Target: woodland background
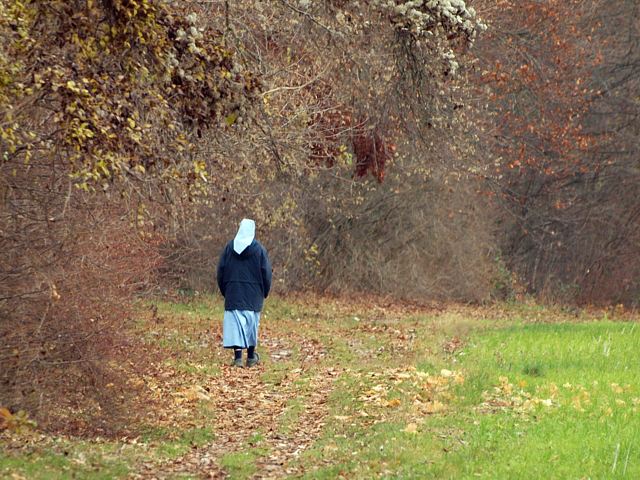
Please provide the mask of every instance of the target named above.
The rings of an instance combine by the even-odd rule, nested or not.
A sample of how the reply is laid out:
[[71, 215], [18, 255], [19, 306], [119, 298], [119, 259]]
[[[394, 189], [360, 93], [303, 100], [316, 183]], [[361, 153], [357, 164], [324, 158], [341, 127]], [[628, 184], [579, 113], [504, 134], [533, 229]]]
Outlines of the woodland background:
[[640, 300], [640, 4], [634, 0], [547, 1], [377, 0], [167, 1], [137, 0], [0, 0], [0, 404], [31, 411], [47, 425], [56, 421], [42, 409], [58, 404], [69, 409], [90, 400], [109, 410], [103, 386], [118, 381], [124, 357], [134, 366], [136, 351], [123, 334], [137, 296], [174, 291], [211, 292], [218, 253], [244, 216], [256, 219], [259, 238], [269, 249], [277, 291], [311, 290], [344, 295], [375, 294], [415, 301], [493, 302], [531, 297], [574, 306], [620, 304], [635, 308]]

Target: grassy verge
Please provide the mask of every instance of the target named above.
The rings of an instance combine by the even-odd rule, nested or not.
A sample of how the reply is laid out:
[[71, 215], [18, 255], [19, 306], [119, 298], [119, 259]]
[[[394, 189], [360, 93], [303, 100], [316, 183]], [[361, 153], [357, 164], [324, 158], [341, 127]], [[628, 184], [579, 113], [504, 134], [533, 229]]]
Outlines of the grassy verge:
[[98, 445], [94, 442], [57, 440], [41, 443], [37, 446], [27, 450], [23, 449], [18, 453], [3, 452], [0, 456], [0, 478], [47, 480], [52, 480], [72, 478], [102, 479], [121, 478], [129, 472], [128, 461], [128, 452], [121, 451], [119, 446], [110, 443]]
[[453, 417], [440, 420], [441, 427], [453, 427], [464, 431], [464, 444], [451, 449], [446, 461], [437, 466], [437, 473], [453, 477], [496, 478], [640, 478], [640, 452], [637, 441], [640, 434], [640, 367], [637, 347], [640, 341], [640, 330], [636, 323], [612, 323], [607, 321], [587, 324], [543, 324], [513, 327], [487, 333], [475, 338], [465, 351], [466, 357], [463, 364], [468, 373], [468, 380], [461, 392], [466, 398], [459, 403], [460, 409]]
[[[640, 432], [640, 369], [637, 347], [640, 341], [640, 330], [634, 322], [528, 323], [519, 319], [515, 325], [471, 332], [466, 339], [466, 344], [455, 352], [439, 354], [429, 350], [429, 341], [421, 340], [408, 357], [412, 360], [403, 367], [392, 361], [347, 373], [332, 399], [334, 419], [317, 445], [305, 458], [308, 478], [368, 478], [375, 477], [402, 478], [638, 478], [640, 474], [640, 450], [636, 447]], [[428, 325], [440, 320], [424, 318], [420, 323]], [[433, 330], [418, 327], [417, 332], [422, 336]]]

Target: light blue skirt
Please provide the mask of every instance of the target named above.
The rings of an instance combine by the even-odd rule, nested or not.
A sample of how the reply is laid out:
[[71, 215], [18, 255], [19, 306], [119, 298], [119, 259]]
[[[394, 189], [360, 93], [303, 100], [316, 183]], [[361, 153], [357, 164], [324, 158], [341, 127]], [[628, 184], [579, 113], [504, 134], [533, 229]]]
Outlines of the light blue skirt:
[[246, 348], [257, 345], [258, 331], [260, 319], [260, 312], [244, 310], [238, 310], [226, 311], [225, 309], [223, 320], [223, 347], [230, 347], [236, 346], [242, 348]]

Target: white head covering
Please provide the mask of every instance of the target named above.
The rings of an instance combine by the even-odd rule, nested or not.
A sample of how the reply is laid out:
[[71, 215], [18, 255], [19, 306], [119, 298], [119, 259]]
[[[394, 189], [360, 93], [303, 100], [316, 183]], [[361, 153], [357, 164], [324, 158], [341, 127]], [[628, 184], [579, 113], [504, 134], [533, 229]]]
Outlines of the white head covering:
[[255, 237], [255, 222], [250, 219], [243, 219], [240, 224], [238, 231], [234, 239], [233, 244], [233, 248], [236, 253], [240, 254], [251, 244]]

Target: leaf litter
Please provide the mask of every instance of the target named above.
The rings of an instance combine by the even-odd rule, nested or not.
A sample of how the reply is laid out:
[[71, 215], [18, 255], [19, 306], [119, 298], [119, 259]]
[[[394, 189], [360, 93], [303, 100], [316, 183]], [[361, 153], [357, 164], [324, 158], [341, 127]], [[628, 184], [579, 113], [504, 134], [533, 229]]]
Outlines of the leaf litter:
[[[325, 419], [328, 414], [327, 400], [340, 371], [331, 367], [309, 368], [308, 362], [325, 356], [324, 348], [320, 343], [297, 337], [294, 343], [304, 346], [305, 355], [301, 359], [301, 368], [294, 368], [288, 371], [276, 386], [264, 380], [265, 368], [262, 364], [247, 370], [226, 366], [222, 367], [221, 374], [206, 386], [194, 385], [177, 391], [172, 395], [177, 403], [194, 402], [205, 403], [214, 414], [212, 425], [215, 441], [202, 446], [195, 446], [182, 456], [159, 463], [155, 461], [144, 463], [138, 471], [131, 475], [131, 479], [159, 479], [170, 478], [180, 475], [189, 475], [199, 478], [227, 478], [228, 474], [220, 464], [222, 457], [227, 454], [257, 447], [265, 454], [258, 455], [255, 462], [261, 478], [280, 478], [301, 472], [301, 466], [293, 463], [319, 436], [325, 424]], [[302, 397], [303, 407], [293, 426], [284, 433], [279, 426], [280, 420], [287, 413], [289, 399]], [[290, 358], [292, 354], [282, 355], [280, 345], [284, 343], [274, 338], [265, 338], [263, 345], [271, 347], [276, 354], [272, 358], [279, 362], [282, 357]], [[296, 382], [304, 372], [309, 379], [308, 389], [303, 393]], [[261, 438], [257, 441], [252, 441], [256, 436]]]

